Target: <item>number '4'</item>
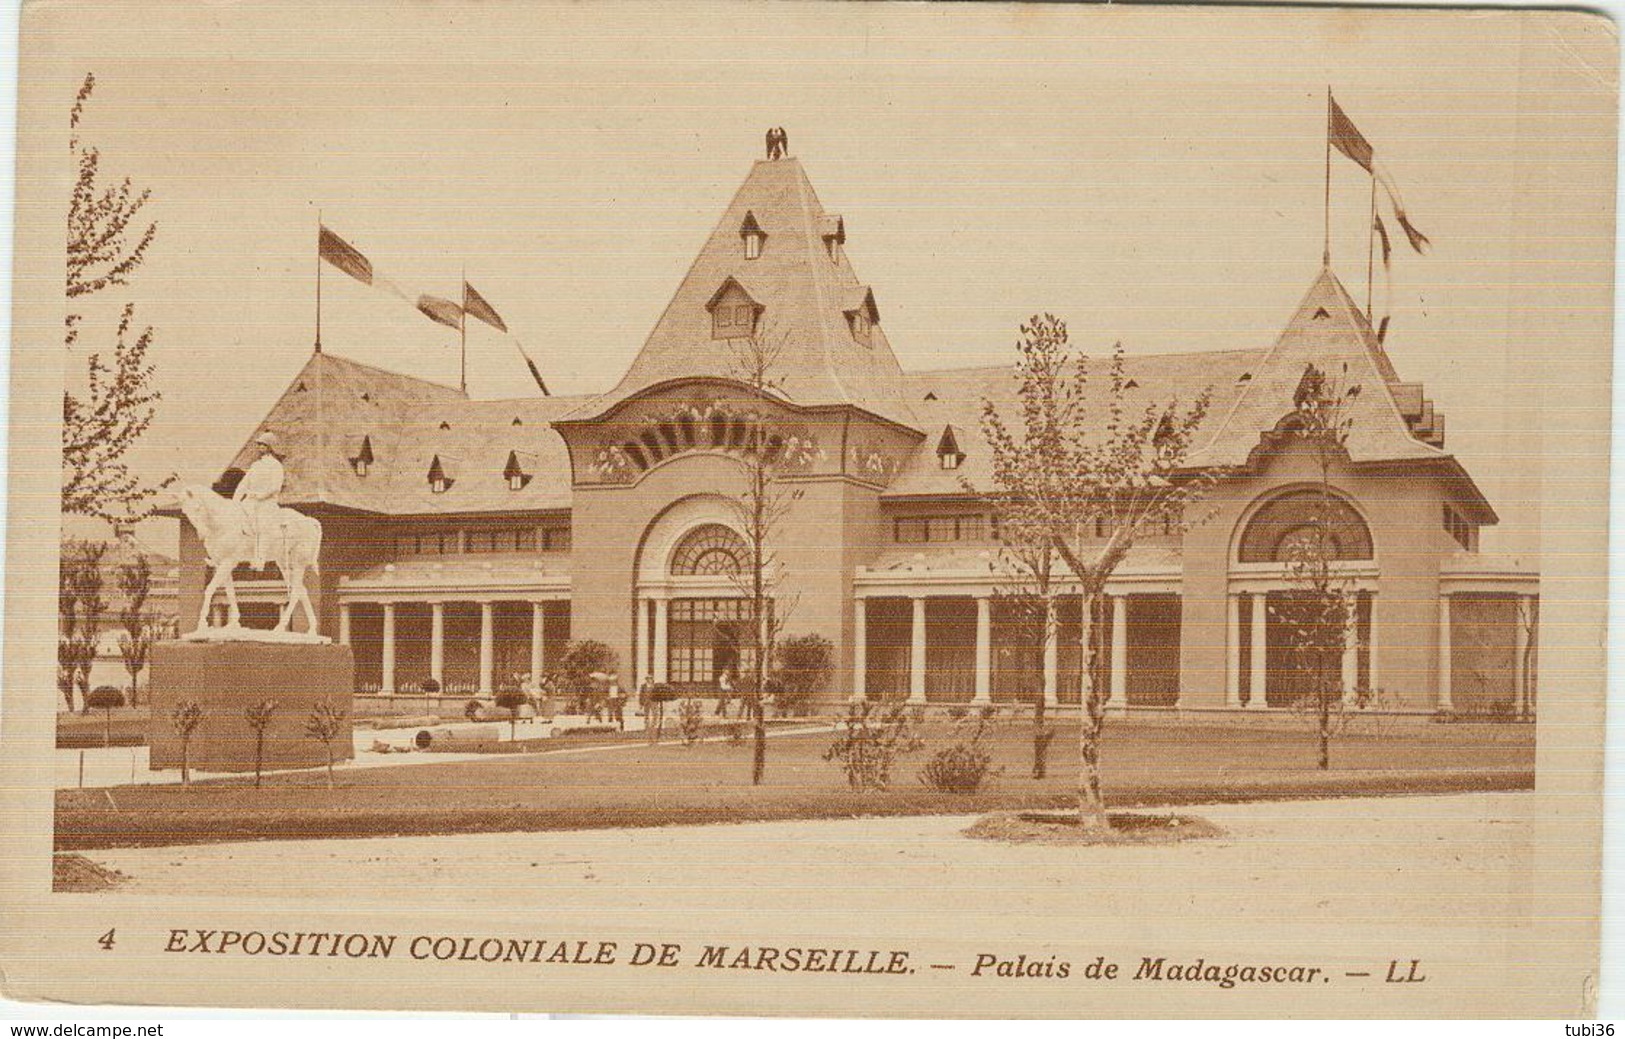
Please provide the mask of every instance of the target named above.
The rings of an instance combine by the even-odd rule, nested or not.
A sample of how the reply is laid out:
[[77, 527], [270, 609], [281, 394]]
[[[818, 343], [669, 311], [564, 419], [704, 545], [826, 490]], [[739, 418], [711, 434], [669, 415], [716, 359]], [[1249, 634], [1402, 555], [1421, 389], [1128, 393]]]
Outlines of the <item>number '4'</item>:
[[97, 939], [97, 943], [105, 950], [112, 950], [115, 943], [116, 928], [108, 931]]

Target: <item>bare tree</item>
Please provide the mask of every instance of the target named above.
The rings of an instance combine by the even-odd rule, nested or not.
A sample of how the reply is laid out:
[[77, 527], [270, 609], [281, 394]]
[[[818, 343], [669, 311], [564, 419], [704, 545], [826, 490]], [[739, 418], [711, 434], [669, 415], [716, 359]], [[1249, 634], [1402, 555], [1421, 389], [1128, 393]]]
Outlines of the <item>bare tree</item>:
[[1099, 833], [1110, 826], [1100, 792], [1099, 747], [1104, 720], [1104, 697], [1093, 681], [1092, 617], [1106, 582], [1142, 533], [1153, 530], [1179, 532], [1190, 526], [1192, 509], [1207, 495], [1219, 474], [1216, 469], [1188, 464], [1193, 437], [1207, 413], [1210, 394], [1205, 391], [1183, 410], [1177, 401], [1151, 403], [1137, 418], [1129, 415], [1125, 398], [1128, 389], [1121, 344], [1114, 349], [1104, 392], [1094, 401], [1087, 399], [1088, 358], [1070, 355], [1066, 323], [1045, 313], [1022, 326], [1015, 367], [1020, 415], [1008, 424], [993, 401], [984, 401], [982, 429], [992, 455], [992, 481], [984, 495], [999, 517], [1002, 538], [1027, 545], [1032, 559], [1053, 551], [1081, 592], [1084, 665], [1081, 669], [1078, 798], [1080, 826]]
[[812, 449], [810, 443], [771, 430], [765, 404], [779, 389], [778, 368], [787, 344], [786, 338], [759, 326], [747, 337], [730, 341], [734, 349], [734, 375], [749, 388], [755, 398], [748, 412], [748, 430], [740, 457], [744, 472], [744, 490], [730, 501], [745, 538], [748, 560], [731, 577], [750, 606], [752, 674], [741, 691], [753, 721], [752, 784], [759, 785], [765, 776], [766, 750], [765, 697], [776, 643], [796, 605], [775, 595], [782, 580], [782, 568], [774, 545], [782, 522], [803, 492], [785, 485], [781, 478], [786, 467], [806, 462]]
[[189, 786], [190, 779], [189, 768], [189, 745], [193, 734], [203, 719], [203, 708], [194, 700], [181, 700], [174, 705], [170, 718], [171, 724], [181, 741], [181, 765], [183, 786]]
[[[123, 306], [110, 362], [97, 351], [86, 357], [83, 395], [64, 389], [62, 444], [62, 507], [65, 512], [96, 517], [112, 522], [140, 520], [153, 514], [156, 496], [173, 478], [151, 485], [131, 470], [126, 456], [151, 424], [160, 395], [151, 382], [155, 370], [146, 357], [154, 339], [151, 327], [134, 333], [134, 303]], [[76, 300], [128, 282], [129, 276], [143, 263], [157, 227], [141, 216], [151, 191], [135, 189], [128, 177], [116, 184], [104, 184], [99, 149], [80, 140], [79, 125], [95, 84], [94, 74], [86, 76], [70, 114], [70, 150], [77, 168], [67, 219], [65, 289], [67, 299]], [[65, 318], [65, 345], [71, 353], [77, 345], [83, 314], [72, 310]]]
[[245, 708], [245, 720], [255, 735], [255, 788], [261, 787], [262, 777], [263, 753], [266, 733], [279, 706], [275, 699], [266, 699]]
[[156, 630], [144, 608], [151, 592], [152, 567], [147, 555], [138, 552], [133, 559], [119, 566], [116, 575], [117, 584], [124, 598], [123, 608], [119, 611], [119, 619], [125, 629], [119, 640], [121, 654], [126, 670], [130, 676], [129, 701], [133, 706], [137, 701], [139, 675], [146, 667], [153, 644], [156, 640]]
[[1539, 599], [1534, 596], [1519, 596], [1517, 603], [1516, 623], [1523, 629], [1524, 645], [1521, 658], [1517, 662], [1522, 679], [1521, 686], [1522, 695], [1517, 706], [1518, 716], [1524, 720], [1533, 719], [1536, 714], [1536, 655], [1539, 614]]
[[1308, 679], [1318, 741], [1318, 769], [1328, 770], [1331, 738], [1341, 728], [1336, 719], [1343, 706], [1342, 660], [1347, 642], [1355, 637], [1358, 601], [1354, 583], [1336, 566], [1343, 553], [1333, 530], [1340, 505], [1332, 490], [1331, 469], [1341, 459], [1347, 459], [1346, 442], [1352, 423], [1347, 404], [1361, 393], [1359, 385], [1345, 386], [1347, 366], [1337, 379], [1309, 364], [1294, 394], [1293, 420], [1285, 426], [1290, 435], [1309, 446], [1316, 462], [1318, 482], [1308, 530], [1285, 545], [1287, 578], [1294, 593], [1271, 609], [1291, 630], [1300, 664]]
[[324, 700], [316, 706], [306, 723], [306, 734], [322, 744], [325, 750], [327, 787], [331, 790], [334, 786], [333, 763], [334, 759], [333, 746], [338, 739], [344, 735], [347, 712], [344, 708], [336, 707], [330, 702]]

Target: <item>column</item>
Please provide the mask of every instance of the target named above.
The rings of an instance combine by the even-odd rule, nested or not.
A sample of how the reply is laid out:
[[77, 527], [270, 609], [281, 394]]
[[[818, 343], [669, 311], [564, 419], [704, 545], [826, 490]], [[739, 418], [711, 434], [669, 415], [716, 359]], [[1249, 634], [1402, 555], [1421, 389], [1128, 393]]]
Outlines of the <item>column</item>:
[[911, 637], [910, 702], [922, 703], [926, 701], [926, 600], [922, 597], [913, 598], [913, 613]]
[[1524, 620], [1532, 614], [1531, 598], [1519, 595], [1515, 600], [1514, 631], [1514, 661], [1513, 665], [1514, 687], [1514, 709], [1518, 717], [1526, 717], [1528, 704], [1528, 675], [1525, 669], [1525, 664], [1529, 642], [1529, 633]]
[[381, 652], [382, 660], [381, 692], [386, 695], [392, 695], [396, 689], [395, 677], [396, 655], [395, 632], [395, 603], [384, 603], [382, 607], [383, 611], [383, 627]]
[[1058, 608], [1053, 599], [1046, 604], [1045, 640], [1043, 658], [1043, 695], [1046, 706], [1054, 707], [1058, 702], [1058, 665], [1059, 627], [1055, 614]]
[[669, 600], [661, 598], [655, 600], [654, 661], [653, 679], [657, 682], [669, 682]]
[[1367, 689], [1374, 696], [1380, 688], [1378, 676], [1378, 665], [1377, 612], [1375, 606], [1375, 593], [1367, 592], [1363, 596], [1366, 606], [1367, 626], [1365, 644], [1367, 663]]
[[1266, 693], [1267, 671], [1267, 595], [1263, 592], [1252, 592], [1250, 700], [1247, 705], [1249, 709], [1264, 709], [1268, 706]]
[[1109, 696], [1106, 707], [1116, 709], [1126, 709], [1127, 633], [1126, 597], [1121, 595], [1108, 597], [1111, 604], [1111, 657]]
[[434, 682], [444, 691], [444, 667], [445, 615], [443, 602], [433, 602], [431, 606], [430, 675]]
[[867, 657], [867, 599], [861, 597], [854, 599], [854, 633], [853, 642], [854, 650], [851, 701], [860, 702], [866, 699]]
[[1232, 593], [1227, 596], [1226, 678], [1226, 707], [1237, 708], [1242, 707], [1241, 694], [1241, 622], [1241, 595]]
[[1352, 707], [1356, 704], [1358, 688], [1358, 596], [1355, 597], [1356, 608], [1344, 633], [1341, 663], [1341, 688], [1343, 705]]
[[981, 595], [976, 599], [977, 614], [974, 674], [975, 691], [973, 703], [991, 703], [991, 606], [990, 599]]
[[480, 603], [480, 617], [481, 621], [479, 657], [479, 695], [492, 695], [494, 687], [494, 604], [489, 601]]
[[542, 679], [546, 669], [545, 648], [545, 603], [540, 601], [532, 602], [530, 661], [531, 688], [532, 692], [539, 692], [542, 686]]
[[1451, 641], [1451, 611], [1449, 594], [1441, 592], [1439, 599], [1439, 619], [1437, 680], [1438, 692], [1436, 708], [1441, 712], [1453, 711], [1452, 688], [1452, 673], [1453, 657]]
[[345, 603], [339, 605], [339, 623], [338, 640], [341, 645], [351, 645], [351, 608], [349, 604]]
[[635, 611], [637, 631], [637, 643], [633, 658], [634, 689], [641, 687], [645, 678], [652, 678], [653, 636], [654, 622], [648, 599], [635, 599]]

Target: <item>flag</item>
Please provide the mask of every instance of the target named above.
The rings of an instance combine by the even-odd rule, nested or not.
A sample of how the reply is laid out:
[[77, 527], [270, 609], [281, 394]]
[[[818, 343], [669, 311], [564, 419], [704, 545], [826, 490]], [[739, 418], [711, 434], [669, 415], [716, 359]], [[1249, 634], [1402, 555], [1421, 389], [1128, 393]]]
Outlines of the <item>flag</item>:
[[550, 393], [536, 365], [521, 343], [516, 338], [514, 341], [534, 380], [544, 396], [550, 396]]
[[1391, 241], [1385, 225], [1378, 213], [1373, 215], [1373, 229], [1379, 237], [1382, 248], [1382, 256], [1385, 268], [1389, 265], [1391, 254]]
[[502, 319], [486, 300], [470, 285], [464, 280], [463, 289], [463, 310], [468, 314], [486, 323], [499, 331], [506, 333], [508, 329]]
[[319, 225], [319, 257], [364, 284], [380, 289], [402, 299], [408, 298], [392, 280], [377, 274], [369, 260], [358, 250], [323, 225]]
[[371, 263], [363, 254], [323, 225], [319, 225], [319, 253], [321, 258], [364, 284], [373, 285], [373, 271]]
[[1346, 156], [1374, 174], [1374, 149], [1334, 100], [1329, 97], [1328, 136], [1330, 143]]
[[1373, 147], [1332, 97], [1328, 94], [1328, 142], [1344, 155], [1354, 161], [1372, 175], [1383, 188], [1394, 211], [1395, 217], [1413, 249], [1420, 254], [1427, 254], [1431, 242], [1410, 220], [1395, 182], [1383, 164], [1377, 161]]
[[461, 330], [463, 321], [463, 310], [451, 301], [431, 295], [420, 295], [416, 301], [416, 308], [431, 320], [439, 324]]

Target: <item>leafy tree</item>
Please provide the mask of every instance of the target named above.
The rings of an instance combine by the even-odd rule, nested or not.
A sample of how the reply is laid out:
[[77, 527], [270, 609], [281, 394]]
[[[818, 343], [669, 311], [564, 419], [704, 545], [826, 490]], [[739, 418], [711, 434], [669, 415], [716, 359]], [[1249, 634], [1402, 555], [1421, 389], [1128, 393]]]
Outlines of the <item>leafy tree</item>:
[[803, 492], [782, 481], [786, 468], [806, 461], [812, 445], [773, 434], [763, 404], [780, 391], [779, 365], [789, 341], [759, 324], [749, 336], [732, 340], [734, 376], [748, 387], [756, 399], [748, 414], [748, 431], [744, 449], [738, 457], [744, 470], [744, 490], [730, 500], [746, 544], [747, 557], [731, 577], [750, 605], [752, 672], [740, 688], [753, 722], [752, 784], [761, 785], [765, 775], [766, 753], [765, 694], [777, 640], [796, 603], [776, 596], [783, 570], [774, 545], [783, 521]]
[[1040, 560], [1053, 551], [1082, 596], [1082, 642], [1087, 657], [1081, 670], [1078, 799], [1080, 827], [1104, 832], [1109, 824], [1100, 791], [1099, 748], [1104, 719], [1104, 696], [1093, 680], [1091, 622], [1107, 580], [1142, 533], [1151, 530], [1183, 530], [1219, 475], [1215, 469], [1190, 464], [1192, 439], [1207, 413], [1210, 395], [1206, 390], [1183, 410], [1178, 401], [1153, 402], [1136, 417], [1129, 413], [1122, 347], [1118, 344], [1107, 369], [1105, 391], [1089, 396], [1089, 366], [1086, 356], [1071, 357], [1065, 323], [1045, 313], [1022, 326], [1015, 369], [1020, 414], [1008, 422], [991, 400], [984, 401], [982, 427], [992, 458], [991, 485], [984, 495], [998, 516], [1002, 539]]
[[1311, 689], [1309, 708], [1315, 716], [1318, 747], [1318, 769], [1329, 770], [1329, 750], [1343, 704], [1342, 661], [1346, 640], [1351, 639], [1357, 616], [1357, 591], [1337, 565], [1340, 553], [1333, 529], [1341, 503], [1332, 491], [1331, 470], [1340, 459], [1347, 459], [1346, 442], [1352, 423], [1347, 404], [1360, 393], [1359, 385], [1345, 386], [1346, 364], [1343, 378], [1332, 378], [1310, 363], [1295, 392], [1293, 420], [1285, 425], [1288, 433], [1309, 447], [1316, 461], [1318, 480], [1308, 528], [1285, 545], [1287, 578], [1294, 591], [1271, 609], [1291, 630], [1299, 659]]
[[111, 710], [124, 706], [125, 700], [123, 693], [116, 686], [104, 685], [95, 688], [85, 698], [86, 710], [102, 710], [104, 714], [104, 747], [111, 747]]
[[[151, 383], [155, 368], [146, 359], [154, 337], [151, 327], [134, 333], [134, 303], [124, 305], [117, 328], [111, 362], [96, 352], [86, 357], [83, 396], [65, 388], [63, 400], [62, 459], [62, 505], [63, 511], [123, 523], [146, 518], [155, 510], [154, 498], [174, 477], [152, 486], [131, 470], [126, 456], [150, 426], [160, 394]], [[82, 141], [78, 128], [95, 85], [94, 74], [87, 75], [71, 109], [69, 147], [78, 172], [70, 197], [66, 233], [65, 296], [72, 302], [127, 283], [131, 274], [140, 267], [156, 234], [156, 224], [141, 216], [151, 191], [135, 188], [128, 177], [117, 183], [105, 183], [99, 149]], [[75, 309], [65, 316], [65, 345], [70, 352], [76, 347], [84, 314]]]
[[804, 714], [812, 702], [827, 691], [834, 674], [834, 647], [830, 640], [817, 633], [782, 639], [776, 648], [776, 674], [781, 690], [777, 699], [782, 714]]
[[595, 640], [576, 640], [570, 642], [551, 675], [554, 684], [574, 700], [581, 701], [589, 697], [593, 687], [592, 673], [614, 673], [618, 666], [618, 658], [613, 648], [603, 642]]
[[305, 730], [307, 735], [321, 743], [325, 749], [327, 785], [330, 790], [334, 787], [333, 764], [334, 760], [333, 745], [348, 732], [346, 724], [348, 713], [346, 709], [334, 706], [331, 702], [324, 700], [316, 706], [307, 720]]
[[189, 786], [189, 744], [193, 734], [203, 719], [203, 709], [195, 700], [181, 700], [174, 705], [170, 717], [172, 727], [181, 740], [181, 765], [183, 786]]
[[121, 656], [130, 678], [129, 697], [132, 704], [136, 703], [140, 673], [146, 668], [153, 643], [157, 641], [158, 630], [144, 610], [151, 591], [152, 567], [145, 553], [137, 553], [131, 560], [118, 568], [116, 578], [119, 589], [124, 597], [124, 605], [118, 616], [125, 630], [119, 641]]
[[255, 754], [255, 787], [260, 788], [262, 780], [263, 751], [266, 733], [279, 706], [275, 699], [266, 699], [245, 708], [245, 720], [255, 734], [256, 745]]
[[91, 670], [95, 662], [101, 620], [107, 605], [103, 596], [104, 580], [101, 564], [107, 549], [106, 543], [71, 539], [63, 545], [59, 560], [59, 604], [58, 685], [70, 712], [75, 709], [75, 694], [88, 695]]

